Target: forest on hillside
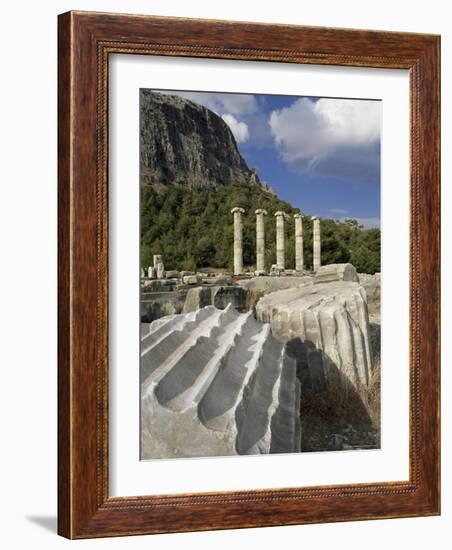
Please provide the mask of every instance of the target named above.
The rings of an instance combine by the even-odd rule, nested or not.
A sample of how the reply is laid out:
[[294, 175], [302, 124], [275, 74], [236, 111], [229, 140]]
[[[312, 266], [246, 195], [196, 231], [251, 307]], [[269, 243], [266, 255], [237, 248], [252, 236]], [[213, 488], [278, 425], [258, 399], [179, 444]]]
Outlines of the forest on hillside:
[[[265, 208], [269, 215], [265, 218], [266, 266], [268, 272], [276, 260], [276, 226], [274, 213], [281, 209], [291, 216], [301, 211], [258, 185], [232, 184], [219, 187], [212, 192], [201, 188], [180, 186], [169, 186], [163, 191], [158, 192], [151, 187], [145, 186], [141, 187], [141, 266], [152, 265], [152, 254], [163, 254], [166, 268], [192, 270], [208, 267], [233, 269], [233, 216], [230, 212], [233, 207], [239, 206], [245, 209], [243, 217], [243, 259], [245, 267], [254, 269], [256, 258], [256, 238], [255, 209]], [[321, 219], [321, 242], [322, 264], [351, 262], [359, 272], [372, 274], [380, 271], [380, 229], [365, 229], [352, 219], [341, 221], [330, 219]], [[312, 269], [312, 230], [311, 213], [303, 212], [304, 257], [306, 269]], [[295, 268], [294, 219], [285, 223], [286, 269]]]

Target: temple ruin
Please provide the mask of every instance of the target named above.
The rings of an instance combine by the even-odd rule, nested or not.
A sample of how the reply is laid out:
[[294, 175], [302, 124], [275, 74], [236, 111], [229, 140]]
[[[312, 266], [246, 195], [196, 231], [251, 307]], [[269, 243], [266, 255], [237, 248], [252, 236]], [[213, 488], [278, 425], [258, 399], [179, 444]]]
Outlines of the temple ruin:
[[317, 215], [312, 217], [313, 225], [313, 270], [316, 271], [321, 267], [321, 238], [320, 223], [320, 219]]
[[302, 272], [304, 269], [304, 259], [303, 244], [302, 221], [302, 214], [294, 214], [295, 224], [295, 268], [297, 272]]
[[[230, 210], [234, 217], [234, 275], [239, 275], [243, 274], [243, 225], [242, 216], [245, 212], [244, 208], [236, 207]], [[265, 263], [265, 230], [264, 217], [268, 214], [266, 210], [262, 209], [255, 210], [256, 220], [256, 268], [255, 275], [262, 275], [266, 274]], [[286, 270], [285, 259], [285, 222], [290, 220], [289, 215], [282, 211], [278, 211], [274, 215], [276, 219], [276, 262], [275, 267], [278, 272]], [[299, 213], [294, 214], [295, 244], [295, 271], [302, 274], [305, 270], [304, 259], [303, 228], [303, 215]], [[317, 216], [313, 216], [313, 272], [318, 271], [321, 266], [321, 239], [320, 218]]]
[[242, 234], [243, 230], [242, 219], [242, 215], [245, 211], [244, 208], [236, 207], [231, 210], [231, 212], [234, 216], [234, 275], [240, 275], [243, 270], [243, 253]]
[[265, 273], [265, 237], [264, 216], [267, 215], [267, 211], [263, 209], [258, 209], [255, 211], [256, 217], [256, 275]]

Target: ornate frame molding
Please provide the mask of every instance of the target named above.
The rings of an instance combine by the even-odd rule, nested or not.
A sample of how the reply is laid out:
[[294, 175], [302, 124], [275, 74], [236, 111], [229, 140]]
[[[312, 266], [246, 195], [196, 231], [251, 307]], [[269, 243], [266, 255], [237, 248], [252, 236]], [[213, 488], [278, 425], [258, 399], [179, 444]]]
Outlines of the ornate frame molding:
[[[246, 23], [80, 12], [70, 12], [59, 16], [59, 323], [59, 435], [59, 491], [58, 530], [61, 535], [74, 538], [307, 523], [439, 514], [439, 244], [440, 171], [439, 120], [439, 36]], [[108, 497], [108, 64], [109, 54], [127, 54], [180, 56], [405, 69], [410, 70], [411, 133], [410, 320], [410, 478], [407, 482], [349, 485], [139, 497]]]

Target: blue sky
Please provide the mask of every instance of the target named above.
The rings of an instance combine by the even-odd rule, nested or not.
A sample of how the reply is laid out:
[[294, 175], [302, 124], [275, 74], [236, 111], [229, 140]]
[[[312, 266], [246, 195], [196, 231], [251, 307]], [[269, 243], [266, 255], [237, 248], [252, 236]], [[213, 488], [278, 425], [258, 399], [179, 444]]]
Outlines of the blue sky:
[[340, 219], [350, 217], [356, 219], [366, 227], [380, 227], [380, 149], [381, 103], [377, 101], [348, 99], [194, 92], [166, 91], [172, 94], [188, 98], [213, 110], [224, 119], [234, 134], [240, 151], [250, 168], [255, 168], [260, 178], [268, 183], [280, 198], [288, 201], [305, 213]]

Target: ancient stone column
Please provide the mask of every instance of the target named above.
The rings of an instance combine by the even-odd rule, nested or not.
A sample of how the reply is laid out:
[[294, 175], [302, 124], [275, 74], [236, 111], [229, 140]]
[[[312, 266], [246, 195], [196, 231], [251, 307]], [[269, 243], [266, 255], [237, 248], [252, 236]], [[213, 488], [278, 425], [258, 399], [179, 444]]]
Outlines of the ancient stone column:
[[279, 211], [275, 213], [276, 219], [276, 262], [278, 270], [285, 270], [285, 257], [284, 234], [284, 219], [286, 215], [283, 211]]
[[302, 214], [294, 214], [295, 224], [295, 267], [296, 271], [300, 271], [300, 272], [304, 270], [304, 262], [303, 245], [302, 222]]
[[256, 273], [265, 273], [265, 237], [264, 220], [264, 216], [267, 215], [267, 211], [263, 209], [258, 209], [255, 211], [256, 217]]
[[234, 216], [234, 275], [240, 275], [243, 270], [243, 257], [242, 234], [242, 214], [245, 212], [243, 208], [236, 207], [231, 210], [231, 212]]
[[313, 270], [315, 271], [321, 267], [321, 240], [320, 219], [317, 215], [312, 217], [313, 225]]
[[161, 255], [154, 255], [153, 257], [154, 267], [156, 271], [156, 274], [158, 279], [162, 279], [165, 277], [165, 273], [163, 260], [163, 256]]

